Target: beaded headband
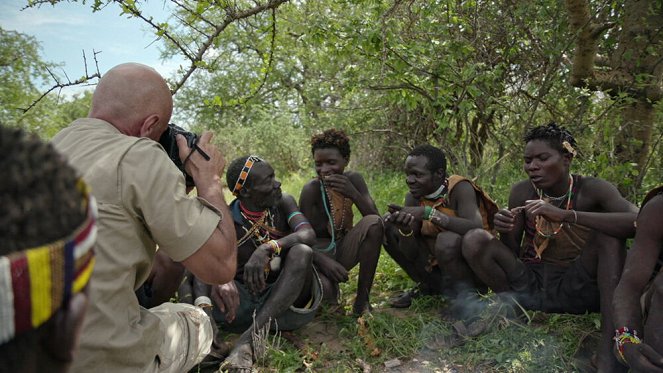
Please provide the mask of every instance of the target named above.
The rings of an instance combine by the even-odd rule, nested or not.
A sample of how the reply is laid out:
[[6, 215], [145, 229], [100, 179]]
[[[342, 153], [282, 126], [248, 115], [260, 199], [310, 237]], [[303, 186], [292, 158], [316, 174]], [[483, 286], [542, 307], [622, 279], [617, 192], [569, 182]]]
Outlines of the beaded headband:
[[233, 195], [238, 196], [239, 192], [243, 187], [254, 164], [258, 162], [262, 162], [262, 159], [254, 155], [250, 155], [247, 159], [240, 173], [235, 185], [231, 191]]
[[96, 238], [97, 229], [96, 225], [97, 209], [94, 197], [90, 195], [88, 187], [80, 178], [76, 187], [84, 196], [83, 204], [87, 211], [86, 220], [68, 237], [45, 245], [16, 252], [0, 257], [0, 345], [11, 340], [17, 335], [38, 328], [52, 317], [62, 306], [67, 304], [73, 295], [82, 291], [89, 281], [95, 261], [93, 249]]

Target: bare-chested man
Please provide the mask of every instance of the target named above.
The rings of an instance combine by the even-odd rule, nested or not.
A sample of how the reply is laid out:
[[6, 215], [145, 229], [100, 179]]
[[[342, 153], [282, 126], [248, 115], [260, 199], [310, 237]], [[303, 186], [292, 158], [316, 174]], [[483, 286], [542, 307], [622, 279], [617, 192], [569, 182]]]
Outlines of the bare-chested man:
[[576, 152], [576, 142], [567, 130], [551, 123], [528, 130], [525, 136], [524, 169], [529, 178], [513, 185], [509, 197], [509, 208], [500, 210], [495, 216], [495, 226], [500, 235], [500, 240], [484, 230], [472, 230], [463, 239], [463, 255], [480, 279], [497, 293], [512, 292], [515, 299], [526, 309], [565, 313], [601, 312], [602, 324], [602, 339], [598, 353], [598, 371], [615, 371], [620, 367], [612, 353], [612, 297], [621, 272], [625, 251], [625, 239], [633, 236], [637, 207], [622, 197], [613, 185], [602, 179], [571, 174], [570, 167]]
[[291, 196], [281, 192], [281, 184], [275, 177], [274, 171], [269, 163], [256, 156], [245, 156], [234, 160], [229, 166], [226, 176], [228, 185], [237, 198], [229, 204], [237, 236], [237, 274], [234, 280], [224, 285], [212, 287], [210, 297], [195, 295], [194, 305], [205, 307], [214, 307], [211, 313], [223, 330], [243, 333], [221, 368], [235, 371], [251, 371], [254, 354], [252, 333], [262, 328], [271, 321], [271, 329], [282, 330], [295, 330], [312, 320], [322, 299], [322, 292], [320, 280], [312, 265], [312, 245], [315, 239], [315, 233]]
[[491, 225], [481, 214], [487, 207], [496, 211], [495, 204], [484, 198], [479, 188], [466, 178], [456, 175], [447, 176], [445, 154], [438, 148], [427, 144], [415, 147], [408, 155], [405, 161], [406, 182], [409, 190], [405, 197], [405, 207], [389, 204], [389, 214], [385, 216], [387, 243], [385, 248], [392, 257], [418, 285], [418, 289], [407, 291], [389, 301], [393, 307], [402, 308], [410, 306], [412, 298], [420, 294], [443, 294], [454, 295], [462, 290], [476, 287], [480, 284], [463, 258], [461, 250], [462, 235], [475, 228]]
[[[359, 315], [371, 309], [369, 298], [383, 239], [383, 223], [362, 175], [356, 172], [345, 170], [350, 158], [350, 150], [349, 139], [343, 131], [331, 129], [312, 137], [311, 144], [317, 177], [309, 182], [303, 187], [300, 197], [300, 204], [302, 211], [314, 228], [317, 238], [314, 248], [313, 262], [319, 270], [324, 292], [324, 299], [332, 304], [337, 304], [339, 295], [338, 283], [348, 281], [348, 270], [360, 263], [357, 292], [353, 307], [353, 314]], [[352, 205], [355, 205], [363, 217], [353, 228]]]
[[628, 253], [624, 270], [613, 300], [615, 335], [615, 354], [620, 361], [628, 366], [635, 372], [652, 372], [663, 373], [663, 230], [659, 219], [663, 213], [663, 187], [659, 187], [649, 193], [643, 202], [638, 218], [634, 244]]

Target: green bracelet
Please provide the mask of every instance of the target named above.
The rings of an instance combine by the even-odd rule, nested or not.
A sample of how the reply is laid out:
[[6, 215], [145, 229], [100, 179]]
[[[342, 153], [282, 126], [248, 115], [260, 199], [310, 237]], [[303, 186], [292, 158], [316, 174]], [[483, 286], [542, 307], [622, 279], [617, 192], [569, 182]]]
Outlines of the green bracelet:
[[426, 220], [430, 220], [433, 212], [433, 208], [430, 206], [425, 206], [424, 209], [423, 219]]

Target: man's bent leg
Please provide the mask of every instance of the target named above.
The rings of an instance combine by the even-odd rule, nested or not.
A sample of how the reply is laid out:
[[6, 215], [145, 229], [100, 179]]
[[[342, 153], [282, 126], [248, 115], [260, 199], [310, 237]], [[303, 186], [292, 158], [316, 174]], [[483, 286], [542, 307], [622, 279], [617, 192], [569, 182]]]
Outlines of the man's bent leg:
[[397, 227], [391, 224], [385, 224], [385, 249], [391, 257], [405, 272], [412, 280], [420, 284], [427, 284], [429, 275], [425, 268], [428, 263], [428, 255], [426, 246], [424, 242], [419, 240], [405, 240], [401, 237]]
[[462, 251], [462, 236], [454, 232], [446, 231], [438, 234], [435, 243], [435, 255], [439, 266], [444, 277], [446, 283], [442, 284], [444, 291], [454, 295], [469, 289], [474, 289], [478, 284], [477, 278], [463, 256]]
[[644, 338], [646, 343], [656, 350], [659, 354], [663, 356], [663, 272], [659, 272], [654, 281], [653, 286], [653, 295], [652, 295], [648, 310], [647, 317], [644, 328]]
[[254, 331], [263, 328], [268, 322], [284, 312], [298, 299], [307, 280], [312, 274], [312, 249], [305, 245], [299, 244], [290, 248], [285, 259], [282, 271], [272, 288], [268, 298], [257, 311], [253, 323], [240, 337], [224, 364], [228, 368], [250, 369], [253, 363], [253, 356], [252, 335]]
[[600, 306], [602, 331], [597, 353], [598, 357], [598, 370], [607, 372], [626, 371], [623, 365], [619, 363], [612, 352], [614, 331], [612, 312], [612, 303], [614, 291], [619, 281], [623, 267], [626, 253], [624, 241], [595, 231], [594, 235], [586, 245], [579, 259], [581, 264], [590, 275], [596, 275], [600, 297]]
[[166, 372], [179, 373], [188, 371], [203, 360], [209, 353], [213, 338], [212, 321], [201, 308], [181, 303], [164, 303], [149, 310], [160, 319], [164, 326], [165, 334], [164, 339], [154, 363], [154, 372]]
[[361, 219], [359, 223], [344, 237], [341, 247], [337, 248], [337, 259], [348, 271], [358, 263], [360, 264], [356, 298], [353, 307], [353, 313], [360, 314], [370, 309], [369, 297], [373, 282], [375, 273], [377, 266], [384, 235], [384, 225], [382, 219], [377, 215], [367, 215]]
[[511, 290], [511, 282], [516, 279], [520, 278], [526, 270], [525, 265], [519, 260], [514, 255], [503, 243], [486, 231], [480, 228], [469, 231], [463, 238], [462, 245], [462, 250], [463, 256], [473, 271], [481, 281], [497, 293]]

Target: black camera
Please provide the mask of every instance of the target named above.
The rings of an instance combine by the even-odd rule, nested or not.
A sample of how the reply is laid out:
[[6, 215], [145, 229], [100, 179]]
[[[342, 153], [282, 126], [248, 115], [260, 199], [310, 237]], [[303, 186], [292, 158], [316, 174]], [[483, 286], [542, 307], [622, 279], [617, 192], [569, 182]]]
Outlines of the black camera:
[[194, 133], [185, 130], [177, 125], [170, 123], [158, 141], [162, 145], [169, 157], [183, 174], [184, 174], [187, 188], [195, 186], [194, 179], [186, 172], [179, 155], [179, 151], [176, 139], [176, 135], [179, 134], [183, 135], [187, 141], [187, 146], [193, 150], [197, 147], [198, 135]]

